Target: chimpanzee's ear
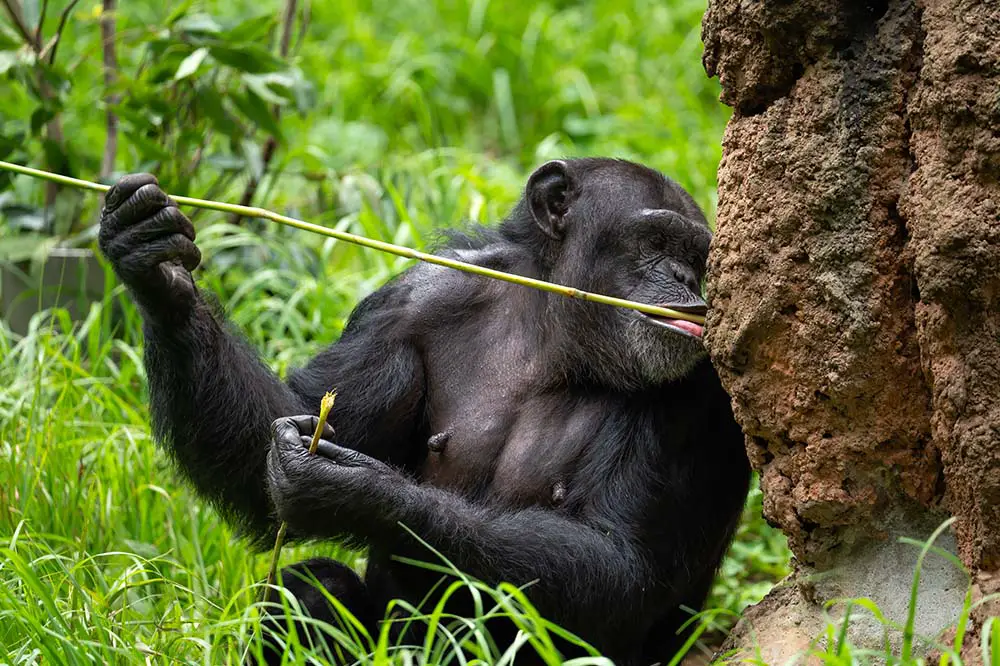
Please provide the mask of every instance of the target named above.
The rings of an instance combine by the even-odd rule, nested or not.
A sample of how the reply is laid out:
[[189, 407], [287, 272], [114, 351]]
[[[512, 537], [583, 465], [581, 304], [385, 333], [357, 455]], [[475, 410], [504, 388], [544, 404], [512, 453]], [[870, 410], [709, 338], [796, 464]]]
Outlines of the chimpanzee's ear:
[[535, 222], [546, 235], [556, 240], [562, 239], [565, 229], [565, 217], [576, 195], [575, 183], [566, 161], [554, 160], [544, 164], [533, 172], [527, 183], [525, 196]]

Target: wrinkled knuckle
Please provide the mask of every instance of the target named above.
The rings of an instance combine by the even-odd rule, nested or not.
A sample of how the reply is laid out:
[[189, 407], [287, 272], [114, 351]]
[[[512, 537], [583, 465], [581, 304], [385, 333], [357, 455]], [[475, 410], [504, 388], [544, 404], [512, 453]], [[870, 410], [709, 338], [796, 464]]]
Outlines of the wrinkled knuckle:
[[161, 203], [164, 205], [168, 204], [166, 196], [156, 184], [145, 184], [138, 189], [133, 195], [137, 202], [142, 204]]
[[101, 231], [103, 231], [114, 221], [116, 216], [114, 210], [110, 208], [107, 202], [101, 209], [100, 219], [101, 225]]
[[113, 261], [119, 259], [128, 253], [128, 245], [119, 238], [108, 238], [100, 241], [101, 249], [107, 257]]
[[125, 183], [124, 178], [117, 182], [105, 195], [104, 205], [102, 209], [102, 217], [112, 214], [124, 199], [125, 191]]
[[122, 177], [118, 181], [108, 192], [105, 198], [105, 206], [112, 212], [123, 203], [133, 196], [135, 192], [151, 182], [155, 183], [156, 179], [152, 175], [143, 173], [137, 174], [129, 174]]
[[165, 216], [170, 220], [176, 224], [177, 228], [183, 228], [186, 226], [191, 226], [190, 220], [161, 190], [160, 192], [164, 201], [164, 208], [161, 209], [161, 214]]
[[123, 253], [123, 256], [119, 256], [117, 260], [118, 267], [122, 274], [128, 277], [136, 277], [146, 272], [149, 267], [149, 263], [145, 256], [137, 253], [130, 253], [132, 254]]
[[193, 241], [196, 239], [196, 232], [192, 223], [188, 217], [175, 206], [171, 206], [166, 209], [167, 213], [175, 223], [177, 230]]

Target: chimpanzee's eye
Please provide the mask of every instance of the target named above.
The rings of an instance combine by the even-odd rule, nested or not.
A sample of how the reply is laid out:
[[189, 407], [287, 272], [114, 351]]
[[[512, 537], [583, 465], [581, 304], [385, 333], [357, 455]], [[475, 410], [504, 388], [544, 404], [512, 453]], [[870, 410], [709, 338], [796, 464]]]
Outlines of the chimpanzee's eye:
[[697, 277], [692, 270], [674, 263], [673, 272], [674, 276], [677, 282], [684, 285], [694, 293], [696, 294], [700, 294], [699, 283]]

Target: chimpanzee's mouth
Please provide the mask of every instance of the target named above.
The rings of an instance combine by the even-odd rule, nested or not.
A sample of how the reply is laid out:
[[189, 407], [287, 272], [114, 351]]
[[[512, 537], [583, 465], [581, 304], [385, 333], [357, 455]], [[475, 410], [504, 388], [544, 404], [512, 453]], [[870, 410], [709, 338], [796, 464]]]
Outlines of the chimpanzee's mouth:
[[[674, 333], [701, 340], [703, 337], [704, 329], [703, 325], [685, 320], [658, 316], [644, 313], [640, 313], [649, 322], [659, 327], [667, 329]], [[658, 304], [658, 306], [704, 317], [707, 312], [707, 306], [703, 303], [696, 303], [692, 304]]]

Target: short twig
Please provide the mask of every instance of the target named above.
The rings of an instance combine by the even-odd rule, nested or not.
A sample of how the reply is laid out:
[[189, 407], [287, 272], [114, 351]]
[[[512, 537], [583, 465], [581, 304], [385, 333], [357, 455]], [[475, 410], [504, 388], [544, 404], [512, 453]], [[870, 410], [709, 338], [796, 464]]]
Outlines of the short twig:
[[42, 40], [42, 33], [49, 3], [48, 0], [43, 0], [38, 21], [35, 32], [34, 41], [37, 44], [41, 44]]

